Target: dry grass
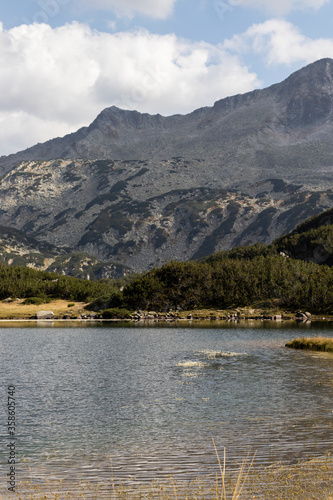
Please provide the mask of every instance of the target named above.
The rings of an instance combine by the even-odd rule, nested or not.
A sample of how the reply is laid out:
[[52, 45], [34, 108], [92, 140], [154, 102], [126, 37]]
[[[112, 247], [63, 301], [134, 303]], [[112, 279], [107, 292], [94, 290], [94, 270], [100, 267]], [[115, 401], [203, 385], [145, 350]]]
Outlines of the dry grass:
[[290, 466], [274, 466], [255, 473], [250, 477], [247, 483], [247, 499], [252, 500], [260, 499], [269, 500], [333, 500], [333, 461], [329, 454], [327, 456], [300, 463]]
[[24, 299], [20, 299], [10, 303], [4, 302], [0, 302], [0, 319], [28, 319], [32, 316], [36, 315], [37, 311], [43, 310], [52, 311], [54, 312], [55, 316], [60, 316], [67, 315], [76, 317], [82, 313], [88, 313], [84, 309], [85, 303], [80, 302], [76, 302], [74, 306], [68, 308], [68, 304], [73, 303], [72, 301], [58, 300], [54, 300], [48, 303], [39, 305], [29, 304], [24, 304]]
[[[77, 500], [81, 499], [98, 500], [151, 500], [155, 499], [162, 500], [197, 500], [201, 499], [222, 500], [240, 500], [255, 458], [250, 461], [248, 456], [241, 465], [237, 474], [226, 474], [226, 454], [225, 450], [222, 464], [214, 441], [213, 445], [216, 453], [220, 474], [212, 475], [204, 479], [193, 481], [187, 485], [177, 482], [170, 476], [164, 483], [152, 482], [148, 485], [138, 486], [122, 486], [116, 485], [111, 462], [111, 477], [107, 484], [93, 484], [82, 482], [68, 490], [68, 484], [60, 480], [52, 480], [46, 479], [42, 484], [32, 480], [18, 483], [16, 490], [16, 497], [20, 500]], [[34, 476], [30, 470], [30, 477]], [[0, 499], [7, 498], [0, 495]]]
[[303, 349], [319, 351], [328, 352], [333, 352], [333, 338], [317, 337], [315, 338], [298, 338], [294, 340], [287, 343], [286, 347], [297, 349]]
[[[110, 480], [101, 484], [93, 484], [81, 481], [77, 484], [70, 484], [58, 480], [46, 479], [44, 483], [37, 484], [32, 481], [18, 484], [16, 495], [9, 496], [22, 500], [157, 500], [324, 500], [333, 500], [333, 460], [329, 455], [291, 466], [285, 466], [277, 465], [260, 470], [253, 468], [253, 461], [248, 458], [240, 465], [238, 473], [227, 471], [225, 451], [222, 461], [218, 455], [214, 442], [219, 468], [219, 474], [208, 475], [190, 483], [186, 484], [178, 482], [169, 476], [163, 483], [155, 481], [147, 485], [117, 485], [111, 472]], [[1, 500], [9, 498], [8, 496], [0, 496]]]

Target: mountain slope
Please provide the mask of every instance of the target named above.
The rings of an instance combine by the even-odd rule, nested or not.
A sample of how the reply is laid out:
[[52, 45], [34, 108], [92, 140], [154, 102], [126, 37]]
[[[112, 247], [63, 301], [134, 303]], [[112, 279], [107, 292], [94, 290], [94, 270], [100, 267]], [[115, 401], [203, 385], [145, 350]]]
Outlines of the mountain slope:
[[323, 187], [330, 179], [333, 162], [333, 145], [331, 139], [333, 131], [333, 59], [322, 59], [298, 71], [282, 82], [265, 89], [231, 97], [217, 101], [214, 106], [199, 109], [187, 115], [178, 115], [167, 117], [139, 113], [135, 111], [126, 111], [113, 107], [105, 109], [89, 127], [83, 128], [75, 133], [37, 145], [25, 151], [0, 159], [0, 166], [5, 172], [20, 161], [35, 160], [48, 160], [57, 158], [78, 159], [148, 160], [156, 162], [156, 172], [161, 172], [160, 160], [180, 156], [192, 161], [198, 158], [203, 162], [202, 166], [208, 173], [207, 183], [211, 186], [216, 181], [226, 187], [234, 187], [247, 183], [273, 177], [281, 178], [291, 182], [300, 182], [308, 187]]
[[298, 226], [290, 233], [278, 239], [274, 242], [279, 251], [283, 251], [287, 255], [293, 258], [333, 266], [333, 209], [330, 209], [317, 216], [312, 217]]
[[45, 271], [56, 272], [60, 274], [72, 276], [87, 279], [118, 278], [128, 274], [130, 270], [124, 266], [110, 262], [102, 262], [88, 254], [81, 252], [74, 252], [69, 248], [60, 248], [46, 242], [35, 239], [16, 229], [8, 227], [0, 226], [0, 263], [9, 266], [23, 266], [29, 268]]
[[[91, 125], [65, 137], [52, 140], [11, 156], [0, 158], [1, 177], [0, 182], [0, 225], [10, 230], [20, 231], [22, 236], [34, 239], [24, 257], [27, 265], [46, 266], [47, 252], [53, 251], [51, 266], [63, 272], [87, 276], [104, 276], [148, 269], [173, 259], [184, 260], [203, 258], [215, 252], [258, 242], [269, 243], [294, 229], [299, 223], [332, 207], [333, 129], [333, 59], [323, 59], [296, 72], [283, 82], [264, 89], [220, 100], [212, 107], [202, 108], [189, 114], [166, 117], [121, 110], [114, 107], [104, 110]], [[9, 262], [15, 260], [3, 239], [2, 261]], [[28, 252], [41, 254], [31, 259]], [[98, 271], [100, 264], [105, 271]]]
[[163, 264], [166, 259], [184, 260], [204, 257], [217, 251], [260, 241], [268, 243], [277, 237], [292, 230], [298, 223], [332, 206], [333, 194], [330, 190], [313, 192], [277, 179], [271, 179], [248, 185], [244, 191], [223, 189], [218, 185], [214, 188], [203, 185], [206, 172], [202, 169], [200, 161], [188, 161], [180, 158], [162, 162], [163, 173], [156, 175], [154, 162], [97, 160], [58, 160], [46, 162], [24, 162], [2, 177], [0, 185], [0, 225], [12, 227], [37, 240], [52, 245], [63, 252], [85, 252], [103, 262], [111, 262], [139, 271]]

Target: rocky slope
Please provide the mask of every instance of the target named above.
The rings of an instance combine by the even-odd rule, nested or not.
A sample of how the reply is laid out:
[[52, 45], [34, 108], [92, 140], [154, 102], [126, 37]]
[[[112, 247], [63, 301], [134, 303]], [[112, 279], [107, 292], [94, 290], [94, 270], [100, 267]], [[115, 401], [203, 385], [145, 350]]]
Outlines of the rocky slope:
[[68, 248], [60, 248], [55, 246], [28, 236], [23, 232], [8, 227], [0, 226], [0, 263], [10, 266], [22, 266], [35, 269], [48, 271], [77, 277], [87, 279], [100, 279], [119, 278], [130, 273], [130, 270], [123, 265], [110, 262], [102, 262], [88, 254], [81, 252], [73, 252]]
[[187, 115], [178, 115], [167, 117], [139, 113], [135, 111], [126, 111], [113, 107], [104, 110], [89, 127], [83, 128], [75, 133], [37, 145], [18, 154], [0, 158], [0, 166], [4, 172], [19, 162], [28, 160], [71, 159], [89, 159], [148, 160], [155, 163], [156, 185], [163, 166], [162, 160], [180, 156], [191, 162], [200, 159], [202, 170], [208, 171], [207, 182], [209, 186], [235, 187], [252, 182], [273, 177], [304, 184], [309, 188], [324, 188], [331, 178], [333, 159], [333, 144], [331, 139], [333, 131], [333, 59], [322, 59], [296, 72], [284, 81], [268, 88], [226, 98], [216, 102], [214, 106], [199, 109]]
[[59, 160], [43, 162], [24, 162], [2, 177], [0, 185], [0, 224], [18, 230], [40, 242], [57, 248], [57, 253], [85, 252], [104, 262], [111, 262], [138, 271], [147, 269], [173, 259], [185, 260], [204, 257], [213, 252], [239, 245], [247, 245], [258, 241], [269, 242], [278, 236], [291, 230], [300, 222], [332, 206], [333, 192], [329, 190], [312, 192], [299, 185], [292, 185], [278, 179], [257, 182], [245, 187], [244, 191], [225, 189], [218, 185], [214, 188], [205, 186], [205, 176], [199, 161], [188, 161], [178, 158], [159, 163], [162, 171], [156, 177], [155, 162], [98, 160]]
[[[25, 237], [34, 238], [26, 244], [25, 264], [40, 266], [50, 265], [67, 273], [81, 272], [87, 277], [124, 273], [127, 268], [138, 272], [162, 264], [168, 259], [183, 260], [204, 257], [213, 252], [259, 241], [268, 243], [293, 229], [302, 221], [332, 207], [331, 183], [333, 163], [333, 59], [323, 59], [295, 73], [283, 82], [268, 88], [228, 98], [184, 116], [161, 117], [111, 107], [103, 111], [91, 125], [73, 134], [37, 145], [25, 151], [0, 159], [0, 224], [8, 231], [15, 230], [20, 245]], [[16, 262], [11, 251], [15, 246], [13, 239], [8, 246], [4, 236], [2, 253], [6, 262]], [[102, 262], [110, 263], [100, 271], [91, 270]], [[34, 260], [29, 257], [33, 252], [41, 254]]]

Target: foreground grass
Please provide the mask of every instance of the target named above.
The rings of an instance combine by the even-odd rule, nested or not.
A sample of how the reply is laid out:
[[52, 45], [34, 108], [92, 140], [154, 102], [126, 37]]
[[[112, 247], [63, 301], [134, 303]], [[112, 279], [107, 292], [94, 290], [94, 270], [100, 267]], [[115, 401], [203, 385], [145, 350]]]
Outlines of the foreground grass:
[[287, 343], [286, 347], [297, 349], [303, 349], [319, 351], [328, 352], [333, 352], [333, 338], [317, 337], [315, 338], [298, 338], [294, 340]]
[[[290, 466], [277, 465], [259, 470], [252, 467], [253, 461], [248, 457], [241, 465], [237, 474], [226, 470], [225, 458], [219, 462], [219, 474], [212, 474], [187, 484], [181, 483], [172, 478], [166, 478], [165, 483], [154, 481], [148, 484], [142, 485], [115, 484], [115, 480], [111, 477], [107, 483], [99, 484], [94, 484], [83, 481], [75, 485], [52, 479], [36, 484], [32, 481], [28, 483], [18, 483], [17, 494], [10, 496], [22, 500], [155, 500], [280, 500], [333, 500], [333, 460], [329, 455]], [[9, 497], [5, 495], [0, 497], [1, 500]]]

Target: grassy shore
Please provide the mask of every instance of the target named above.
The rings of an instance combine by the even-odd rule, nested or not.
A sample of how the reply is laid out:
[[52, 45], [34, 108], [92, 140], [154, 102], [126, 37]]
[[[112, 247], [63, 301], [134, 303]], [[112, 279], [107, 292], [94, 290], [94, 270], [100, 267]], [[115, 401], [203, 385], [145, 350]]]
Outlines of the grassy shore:
[[[288, 321], [296, 319], [296, 312], [284, 311], [277, 308], [272, 308], [242, 307], [244, 308], [226, 309], [200, 309], [167, 313], [151, 313], [146, 311], [142, 318], [143, 320], [150, 319], [157, 321], [162, 321], [166, 320], [171, 321], [192, 319], [192, 321], [247, 320], [276, 319], [279, 321]], [[82, 315], [86, 315], [93, 311], [88, 310], [90, 305], [82, 302], [68, 301], [59, 299], [39, 304], [26, 304], [24, 299], [14, 299], [10, 302], [6, 301], [0, 301], [0, 320], [26, 320], [35, 317], [37, 312], [43, 310], [52, 311], [57, 319], [65, 316], [71, 319], [75, 319]], [[333, 321], [333, 316], [326, 315], [325, 317], [312, 315], [308, 320], [322, 320]]]
[[318, 337], [314, 338], [298, 338], [287, 343], [286, 347], [297, 349], [302, 349], [318, 351], [329, 352], [333, 352], [333, 338]]

